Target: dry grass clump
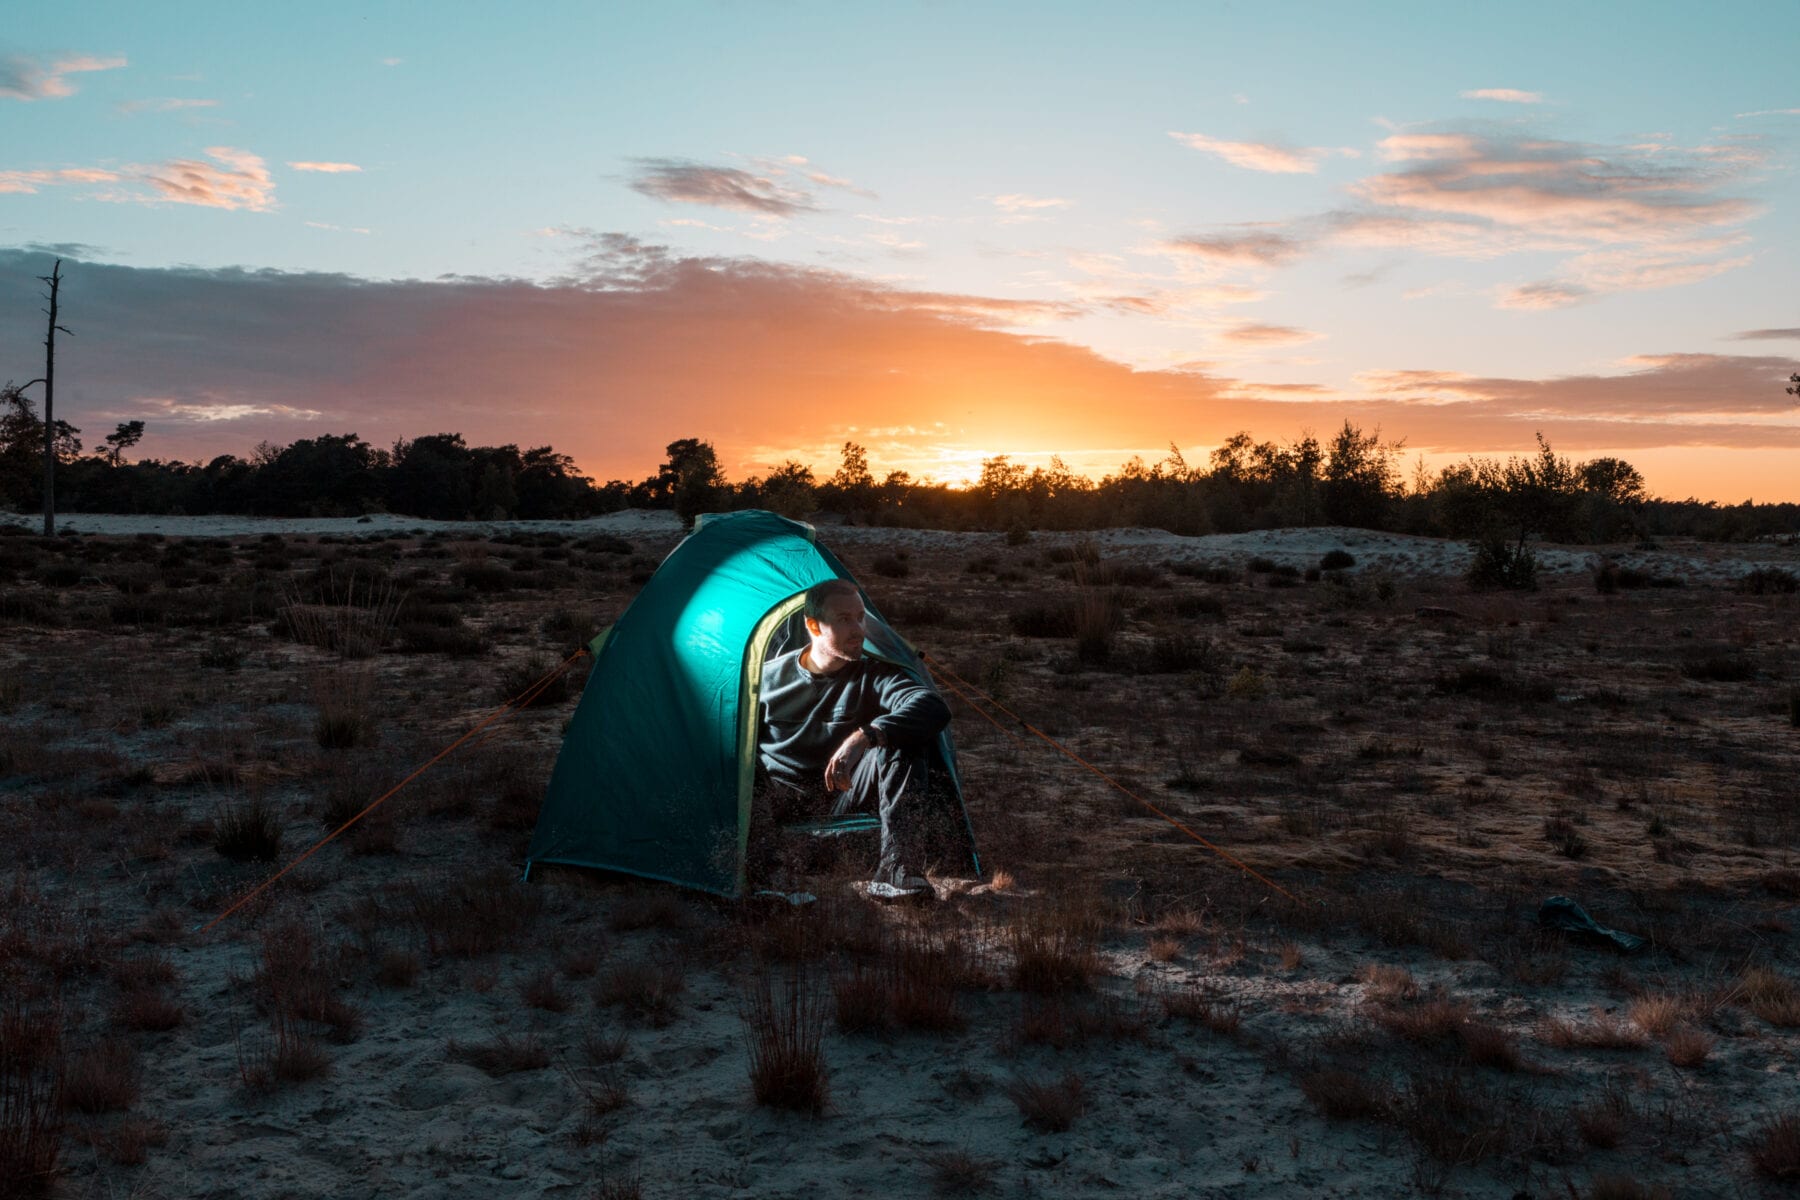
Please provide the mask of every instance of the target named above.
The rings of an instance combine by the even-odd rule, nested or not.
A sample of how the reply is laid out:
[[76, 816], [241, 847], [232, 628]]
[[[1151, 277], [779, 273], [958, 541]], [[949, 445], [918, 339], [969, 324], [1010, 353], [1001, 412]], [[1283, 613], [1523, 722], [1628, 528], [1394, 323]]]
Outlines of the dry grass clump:
[[1629, 1093], [1620, 1081], [1608, 1080], [1595, 1100], [1574, 1107], [1571, 1113], [1577, 1132], [1585, 1143], [1597, 1149], [1613, 1149], [1620, 1145], [1635, 1122], [1637, 1114]]
[[1095, 1001], [1071, 1001], [1057, 996], [1037, 998], [1026, 996], [1012, 1034], [1020, 1043], [1048, 1045], [1060, 1050], [1092, 1041], [1143, 1041], [1150, 1036], [1150, 1023], [1142, 1011], [1132, 1009], [1111, 997], [1102, 997]]
[[258, 968], [248, 983], [259, 1009], [279, 1021], [283, 1018], [315, 1022], [328, 1026], [335, 1042], [353, 1041], [361, 1030], [361, 1012], [336, 994], [334, 983], [336, 973], [310, 930], [302, 924], [288, 923], [265, 932], [261, 942]]
[[1308, 1072], [1300, 1077], [1299, 1085], [1303, 1093], [1325, 1118], [1333, 1120], [1375, 1119], [1388, 1114], [1394, 1099], [1387, 1086], [1365, 1071], [1356, 1071], [1335, 1067], [1327, 1067]]
[[1473, 1064], [1509, 1072], [1521, 1070], [1524, 1065], [1515, 1035], [1503, 1027], [1480, 1020], [1469, 1020], [1457, 1031], [1467, 1056]]
[[112, 1012], [112, 1023], [119, 1029], [138, 1032], [163, 1032], [177, 1028], [185, 1021], [186, 1011], [179, 1001], [171, 997], [159, 988], [149, 987], [128, 987], [116, 998]]
[[1664, 1038], [1690, 1015], [1691, 1005], [1681, 997], [1664, 993], [1642, 995], [1631, 1002], [1626, 1013], [1631, 1022], [1653, 1037]]
[[1714, 1048], [1715, 1040], [1711, 1034], [1692, 1026], [1683, 1025], [1670, 1032], [1664, 1043], [1665, 1056], [1672, 1065], [1686, 1069], [1698, 1068], [1704, 1064]]
[[834, 973], [831, 978], [835, 1023], [840, 1031], [848, 1034], [885, 1032], [895, 1022], [893, 999], [897, 981], [893, 962], [875, 964], [853, 963], [848, 968]]
[[331, 1061], [318, 1042], [306, 1031], [299, 1018], [288, 1012], [277, 1010], [271, 1017], [273, 1036], [246, 1049], [241, 1039], [238, 1044], [238, 1066], [240, 1079], [248, 1091], [258, 1092], [267, 1090], [279, 1082], [289, 1083], [306, 1082], [330, 1075]]
[[48, 1193], [60, 1161], [62, 1126], [57, 1100], [61, 1028], [61, 1013], [32, 1010], [14, 997], [0, 1011], [0, 1178], [26, 1196]]
[[1386, 1004], [1409, 1001], [1417, 997], [1419, 990], [1416, 980], [1406, 968], [1395, 965], [1369, 963], [1358, 970], [1357, 977], [1365, 986], [1365, 996], [1369, 999]]
[[1472, 1016], [1472, 1009], [1467, 1001], [1439, 995], [1405, 1007], [1376, 1006], [1370, 1014], [1375, 1023], [1402, 1040], [1423, 1043], [1442, 1041], [1456, 1036]]
[[1242, 1007], [1234, 1001], [1228, 1001], [1210, 993], [1198, 986], [1163, 991], [1160, 997], [1161, 1006], [1168, 1017], [1192, 1022], [1222, 1036], [1231, 1037], [1238, 1035], [1242, 1019]]
[[517, 1037], [501, 1030], [488, 1042], [462, 1043], [452, 1040], [447, 1045], [448, 1057], [476, 1067], [488, 1075], [496, 1077], [547, 1068], [551, 1061], [549, 1050], [538, 1035], [529, 1032]]
[[1056, 1080], [1016, 1078], [1006, 1086], [1006, 1093], [1021, 1113], [1025, 1125], [1046, 1132], [1066, 1132], [1087, 1108], [1084, 1080], [1074, 1071], [1067, 1071]]
[[1185, 951], [1185, 944], [1182, 939], [1171, 937], [1151, 937], [1148, 946], [1148, 956], [1153, 961], [1161, 963], [1173, 962], [1179, 959]]
[[213, 822], [212, 845], [219, 854], [234, 861], [253, 862], [273, 862], [280, 856], [282, 833], [280, 818], [273, 805], [264, 797], [254, 795], [241, 800], [223, 802]]
[[591, 1066], [611, 1065], [622, 1061], [629, 1050], [629, 1042], [622, 1032], [608, 1030], [598, 1025], [585, 1030], [581, 1044], [583, 1059]]
[[102, 1136], [102, 1143], [114, 1163], [127, 1166], [140, 1165], [147, 1161], [149, 1149], [165, 1146], [169, 1137], [167, 1128], [161, 1122], [142, 1118], [127, 1118], [114, 1125], [110, 1133]]
[[628, 1017], [658, 1028], [664, 1027], [672, 1022], [679, 1008], [679, 999], [686, 987], [685, 968], [678, 960], [662, 958], [654, 960], [628, 960], [617, 963], [600, 975], [594, 993], [595, 1002], [600, 1006], [622, 1008]]
[[829, 1093], [829, 1075], [822, 1048], [825, 1007], [821, 991], [810, 983], [801, 969], [789, 972], [778, 989], [766, 973], [758, 978], [742, 1011], [749, 1052], [749, 1073], [753, 1094], [758, 1105], [817, 1115], [823, 1111]]
[[930, 1168], [932, 1192], [936, 1195], [945, 1197], [970, 1195], [992, 1191], [997, 1187], [997, 1175], [1002, 1165], [999, 1160], [987, 1158], [962, 1150], [946, 1150], [926, 1156], [924, 1162]]
[[138, 1100], [141, 1084], [141, 1069], [137, 1053], [128, 1041], [118, 1038], [106, 1038], [71, 1057], [64, 1066], [60, 1099], [64, 1108], [91, 1114], [127, 1110]]
[[1672, 1200], [1672, 1193], [1661, 1186], [1643, 1184], [1633, 1176], [1609, 1174], [1593, 1177], [1581, 1200]]
[[1736, 990], [1744, 1005], [1758, 1017], [1770, 1024], [1785, 1028], [1800, 1027], [1800, 988], [1788, 977], [1766, 967], [1751, 967], [1742, 974]]
[[498, 869], [475, 876], [452, 876], [429, 883], [409, 882], [396, 887], [394, 910], [427, 938], [429, 952], [462, 958], [478, 957], [519, 945], [523, 935], [544, 907], [543, 890], [522, 885], [511, 871]]
[[1751, 1134], [1748, 1147], [1751, 1160], [1759, 1173], [1781, 1181], [1800, 1180], [1800, 1114], [1786, 1113], [1770, 1119], [1760, 1126]]
[[522, 982], [519, 987], [521, 998], [528, 1006], [550, 1012], [560, 1013], [568, 1011], [571, 1002], [569, 997], [558, 988], [555, 972], [552, 968], [546, 967], [534, 973]]
[[1098, 945], [1102, 925], [1092, 906], [1077, 898], [1063, 898], [1051, 903], [1029, 907], [1006, 928], [1012, 956], [1012, 983], [1017, 990], [1038, 994], [1053, 994], [1087, 990], [1101, 966]]
[[1648, 1042], [1648, 1036], [1631, 1022], [1601, 1011], [1596, 1010], [1587, 1021], [1578, 1021], [1562, 1018], [1546, 1018], [1537, 1025], [1537, 1037], [1546, 1044], [1563, 1049], [1631, 1050], [1643, 1048]]
[[608, 928], [616, 933], [647, 929], [683, 930], [691, 924], [692, 915], [686, 902], [672, 887], [650, 887], [628, 892], [615, 903], [607, 917]]
[[422, 966], [420, 958], [414, 951], [389, 948], [382, 951], [375, 970], [375, 980], [381, 986], [391, 988], [403, 988], [412, 986], [417, 979]]

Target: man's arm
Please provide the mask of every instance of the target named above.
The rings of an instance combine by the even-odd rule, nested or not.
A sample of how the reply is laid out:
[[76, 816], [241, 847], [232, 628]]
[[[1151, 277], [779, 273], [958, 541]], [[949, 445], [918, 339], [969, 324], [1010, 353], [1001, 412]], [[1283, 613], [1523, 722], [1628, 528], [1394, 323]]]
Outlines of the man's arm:
[[948, 705], [935, 691], [912, 679], [897, 668], [892, 668], [880, 676], [875, 685], [882, 712], [864, 727], [873, 734], [877, 745], [908, 749], [926, 745], [950, 723], [951, 715]]

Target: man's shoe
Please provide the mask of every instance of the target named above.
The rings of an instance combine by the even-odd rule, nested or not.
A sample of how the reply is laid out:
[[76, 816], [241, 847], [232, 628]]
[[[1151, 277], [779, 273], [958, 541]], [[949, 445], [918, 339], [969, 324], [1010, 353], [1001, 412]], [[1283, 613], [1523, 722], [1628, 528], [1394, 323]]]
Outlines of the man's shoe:
[[927, 903], [936, 899], [936, 892], [928, 880], [919, 876], [904, 876], [898, 885], [880, 881], [871, 882], [867, 885], [869, 897], [888, 903]]

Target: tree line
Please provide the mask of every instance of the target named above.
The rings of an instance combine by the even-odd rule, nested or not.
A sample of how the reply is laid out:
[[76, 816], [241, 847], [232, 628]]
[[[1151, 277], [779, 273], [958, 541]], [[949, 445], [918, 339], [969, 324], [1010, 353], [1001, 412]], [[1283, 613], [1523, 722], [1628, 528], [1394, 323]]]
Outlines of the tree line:
[[[1189, 463], [1177, 448], [1155, 463], [1136, 458], [1096, 482], [1060, 462], [1029, 468], [1002, 455], [985, 459], [974, 485], [958, 489], [895, 469], [877, 478], [861, 445], [845, 443], [837, 470], [823, 478], [793, 460], [734, 483], [726, 477], [711, 443], [695, 437], [670, 442], [658, 470], [641, 480], [595, 482], [553, 447], [470, 446], [459, 433], [437, 433], [377, 447], [352, 432], [257, 446], [245, 457], [224, 454], [206, 462], [128, 458], [146, 430], [143, 421], [124, 422], [85, 454], [80, 430], [59, 419], [53, 425], [58, 505], [72, 511], [205, 515], [348, 516], [387, 512], [432, 519], [579, 519], [632, 507], [672, 509], [686, 521], [703, 512], [764, 507], [796, 518], [823, 512], [850, 522], [954, 529], [1063, 530], [1145, 525], [1187, 535], [1324, 524], [1523, 544], [1532, 537], [1561, 542], [1611, 542], [1635, 537], [1682, 535], [1725, 541], [1800, 531], [1800, 505], [1674, 501], [1651, 497], [1638, 470], [1617, 457], [1575, 462], [1557, 454], [1540, 435], [1535, 451], [1503, 460], [1477, 456], [1434, 472], [1404, 463], [1404, 445], [1348, 422], [1325, 442], [1309, 434], [1288, 443], [1260, 442], [1244, 431], [1225, 440], [1203, 465]], [[29, 512], [41, 505], [43, 422], [22, 390], [0, 388], [0, 506]]]

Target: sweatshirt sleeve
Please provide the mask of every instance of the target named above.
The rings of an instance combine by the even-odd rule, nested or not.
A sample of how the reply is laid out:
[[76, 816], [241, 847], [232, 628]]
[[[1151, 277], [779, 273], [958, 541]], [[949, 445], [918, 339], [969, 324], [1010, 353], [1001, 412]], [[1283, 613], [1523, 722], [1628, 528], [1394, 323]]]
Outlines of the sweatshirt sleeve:
[[946, 703], [934, 690], [919, 683], [896, 668], [882, 674], [876, 681], [876, 690], [882, 712], [869, 722], [879, 734], [884, 745], [905, 749], [925, 746], [950, 723], [951, 713]]

